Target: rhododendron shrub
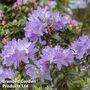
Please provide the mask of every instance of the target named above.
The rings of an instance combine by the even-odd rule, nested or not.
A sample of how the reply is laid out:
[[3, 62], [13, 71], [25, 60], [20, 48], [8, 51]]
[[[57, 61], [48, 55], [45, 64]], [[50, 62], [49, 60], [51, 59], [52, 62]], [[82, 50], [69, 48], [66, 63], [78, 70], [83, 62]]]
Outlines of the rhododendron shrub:
[[[30, 90], [59, 90], [80, 90], [86, 86], [86, 85], [90, 85], [89, 83], [90, 81], [89, 74], [90, 76], [89, 70], [90, 64], [89, 66], [90, 60], [90, 37], [84, 34], [81, 34], [81, 29], [80, 23], [69, 15], [64, 12], [58, 11], [53, 8], [48, 8], [51, 6], [38, 6], [36, 4], [36, 0], [32, 1], [33, 0], [17, 0], [13, 6], [13, 10], [15, 10], [19, 12], [18, 14], [13, 13], [13, 17], [16, 17], [16, 20], [13, 20], [13, 18], [4, 15], [5, 14], [4, 12], [2, 16], [3, 16], [1, 21], [2, 23], [1, 27], [6, 30], [4, 31], [6, 32], [2, 34], [1, 39], [0, 38], [2, 48], [0, 48], [0, 82], [1, 86], [3, 84], [5, 80], [27, 80], [36, 81], [29, 85], [31, 86]], [[3, 19], [6, 20], [6, 16], [7, 17], [14, 23], [10, 25], [12, 26], [4, 27], [4, 23], [7, 26], [6, 22], [8, 25], [9, 21], [4, 22]], [[29, 7], [29, 3], [31, 5], [33, 2], [33, 5], [36, 5], [36, 7]], [[6, 31], [8, 28], [12, 31], [10, 32], [11, 31], [8, 32]], [[16, 28], [21, 30], [17, 31]], [[23, 17], [20, 20], [19, 17]], [[13, 32], [12, 30], [13, 28], [14, 30]], [[19, 24], [16, 23], [20, 22], [19, 23]], [[10, 11], [12, 10], [11, 8]]]

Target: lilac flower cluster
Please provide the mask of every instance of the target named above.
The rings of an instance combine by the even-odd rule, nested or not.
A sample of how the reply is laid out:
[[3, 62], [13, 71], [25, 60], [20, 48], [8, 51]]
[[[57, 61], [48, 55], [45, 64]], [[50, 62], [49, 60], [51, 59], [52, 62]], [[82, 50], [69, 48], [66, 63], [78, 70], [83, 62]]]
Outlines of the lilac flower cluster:
[[77, 60], [78, 59], [82, 59], [85, 54], [88, 55], [90, 54], [90, 38], [88, 36], [84, 35], [80, 36], [82, 37], [78, 37], [80, 38], [76, 40], [77, 41], [72, 42], [70, 47], [73, 51], [73, 54], [76, 55]]
[[[50, 65], [49, 60], [52, 58], [49, 59], [49, 56], [46, 57], [44, 57], [45, 56], [48, 54], [49, 55], [51, 54], [51, 52], [48, 52], [48, 50], [53, 50], [50, 47], [47, 47], [42, 51], [43, 55], [40, 56], [43, 57], [43, 58], [40, 59], [40, 60], [37, 60], [34, 63], [36, 66], [30, 64], [26, 65], [26, 72], [28, 76], [30, 76], [32, 80], [33, 79], [33, 80], [36, 80], [37, 77], [40, 76], [42, 82], [44, 82], [44, 80], [51, 80], [51, 76], [50, 75], [49, 65]], [[46, 51], [44, 52], [44, 51]], [[47, 54], [45, 55], [45, 54]], [[52, 56], [53, 57], [53, 55]], [[48, 58], [48, 59], [47, 59]], [[36, 67], [37, 66], [37, 67]]]
[[26, 24], [26, 27], [24, 28], [26, 37], [30, 37], [28, 38], [36, 40], [41, 36], [42, 36], [46, 33], [48, 33], [48, 32], [47, 28], [50, 27], [51, 27], [53, 31], [57, 31], [58, 30], [63, 32], [65, 30], [65, 26], [66, 26], [62, 16], [60, 13], [56, 13], [51, 10], [47, 10], [47, 8], [42, 8], [38, 7], [38, 9], [33, 11], [31, 15], [30, 13], [29, 16], [28, 20]]
[[5, 46], [3, 51], [2, 52], [2, 56], [4, 60], [3, 63], [4, 64], [7, 66], [12, 66], [13, 64], [16, 68], [20, 63], [22, 61], [25, 63], [29, 63], [29, 59], [28, 61], [29, 58], [34, 60], [34, 58], [35, 60], [34, 55], [37, 51], [37, 50], [34, 45], [34, 43], [28, 42], [28, 39], [24, 38], [23, 40], [19, 39], [18, 40], [17, 42], [16, 39], [11, 40], [13, 41], [8, 42], [6, 46]]
[[43, 53], [41, 56], [40, 63], [41, 61], [44, 65], [46, 63], [47, 65], [47, 62], [51, 64], [56, 64], [59, 70], [61, 69], [62, 65], [68, 66], [70, 63], [74, 61], [73, 58], [74, 57], [71, 51], [69, 50], [71, 49], [67, 49], [65, 50], [58, 45], [57, 45], [53, 48], [48, 47], [44, 48], [45, 49], [41, 52]]
[[58, 70], [61, 70], [62, 66], [66, 66], [66, 67], [75, 61], [75, 56], [77, 60], [78, 59], [82, 59], [84, 56], [84, 54], [89, 55], [90, 55], [90, 38], [88, 36], [84, 35], [81, 36], [81, 37], [72, 43], [71, 42], [71, 46], [69, 48], [65, 49], [64, 50], [61, 46], [60, 48], [60, 45], [56, 45], [55, 47], [51, 47], [47, 46], [42, 50], [41, 59], [38, 60], [33, 63], [37, 66], [31, 65], [30, 64], [26, 66], [26, 70], [27, 74], [28, 75], [33, 79], [35, 80], [39, 74], [40, 77], [42, 82], [44, 82], [44, 80], [52, 80], [51, 75], [50, 77], [50, 72], [49, 68], [50, 64], [58, 65], [57, 66]]
[[0, 83], [2, 83], [5, 79], [9, 78], [7, 79], [12, 79], [13, 78], [15, 74], [14, 74], [13, 70], [9, 69], [11, 68], [7, 69], [8, 68], [3, 69], [1, 65], [0, 68]]
[[38, 70], [35, 66], [31, 64], [27, 64], [25, 68], [26, 70], [26, 74], [31, 77], [32, 80], [36, 80], [37, 76], [36, 78]]
[[44, 80], [51, 80], [50, 72], [49, 68], [50, 64], [56, 64], [59, 70], [61, 70], [61, 67], [64, 66], [62, 65], [67, 66], [73, 62], [74, 62], [74, 56], [70, 50], [71, 49], [65, 49], [67, 50], [62, 49], [59, 45], [57, 45], [53, 48], [49, 47], [50, 46], [45, 47], [42, 51], [41, 59], [35, 62], [35, 63], [40, 70], [39, 71], [38, 73], [36, 68], [37, 67], [35, 67], [31, 65], [28, 66], [31, 66], [27, 69], [26, 67], [27, 74], [31, 77], [33, 78], [33, 76], [35, 80], [36, 79], [36, 75], [39, 74], [41, 78], [41, 81], [44, 82]]

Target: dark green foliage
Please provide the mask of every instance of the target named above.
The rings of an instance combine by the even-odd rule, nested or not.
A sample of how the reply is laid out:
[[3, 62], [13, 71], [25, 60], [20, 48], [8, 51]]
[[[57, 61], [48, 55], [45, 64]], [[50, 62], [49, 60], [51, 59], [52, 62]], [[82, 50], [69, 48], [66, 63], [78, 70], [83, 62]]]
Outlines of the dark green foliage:
[[1, 3], [5, 5], [9, 5], [7, 6], [12, 5], [13, 5], [16, 0], [0, 0], [0, 4]]

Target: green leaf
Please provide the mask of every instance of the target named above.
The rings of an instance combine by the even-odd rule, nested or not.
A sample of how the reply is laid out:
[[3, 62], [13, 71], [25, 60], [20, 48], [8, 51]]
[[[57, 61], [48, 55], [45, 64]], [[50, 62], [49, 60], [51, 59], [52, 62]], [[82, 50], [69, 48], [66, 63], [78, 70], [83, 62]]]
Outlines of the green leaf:
[[34, 86], [34, 90], [39, 90], [37, 86], [35, 84]]
[[42, 90], [42, 86], [39, 86], [39, 87], [35, 85], [34, 86], [34, 90]]
[[78, 66], [75, 67], [76, 69], [77, 74], [79, 71]]
[[46, 90], [52, 90], [50, 86], [48, 86], [47, 85]]
[[70, 0], [62, 0], [62, 4], [65, 6], [69, 5], [68, 4], [68, 1]]
[[3, 10], [4, 8], [4, 7], [1, 3], [0, 5], [0, 10]]
[[1, 42], [0, 44], [0, 49], [4, 48], [3, 47], [3, 44]]
[[70, 90], [81, 90], [79, 89], [78, 88], [75, 84], [72, 83], [74, 82], [69, 81], [68, 80], [67, 85], [69, 89]]
[[41, 3], [46, 4], [47, 4], [47, 1], [49, 0], [40, 0]]
[[82, 78], [80, 81], [81, 86], [84, 87], [85, 87], [86, 84], [84, 80]]
[[89, 87], [90, 87], [90, 78], [87, 78], [87, 82]]
[[21, 76], [22, 75], [18, 74], [17, 79], [20, 80], [21, 80]]
[[55, 19], [53, 15], [52, 17], [52, 21], [51, 28], [54, 24]]
[[51, 36], [52, 38], [57, 40], [60, 41], [61, 41], [61, 36], [60, 38], [59, 33], [56, 33]]

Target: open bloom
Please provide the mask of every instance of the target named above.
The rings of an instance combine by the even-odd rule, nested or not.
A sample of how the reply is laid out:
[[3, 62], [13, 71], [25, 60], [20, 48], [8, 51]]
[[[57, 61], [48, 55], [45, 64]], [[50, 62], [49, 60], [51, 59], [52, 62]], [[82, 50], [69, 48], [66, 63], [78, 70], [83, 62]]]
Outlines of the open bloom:
[[46, 8], [44, 8], [38, 7], [37, 10], [34, 10], [31, 15], [30, 13], [29, 16], [27, 23], [26, 21], [26, 27], [24, 28], [25, 32], [25, 36], [30, 38], [31, 39], [35, 41], [39, 39], [37, 38], [41, 38], [39, 37], [42, 36], [46, 33], [47, 35], [48, 31], [48, 26], [52, 28], [53, 31], [58, 31], [56, 30], [60, 31], [64, 31], [65, 30], [65, 26], [66, 26], [62, 16], [61, 14], [56, 12], [56, 13], [51, 10], [49, 10]]
[[27, 73], [28, 77], [29, 75], [32, 80], [36, 80], [37, 76], [37, 72], [38, 70], [35, 66], [31, 64], [27, 64], [25, 67], [26, 71], [26, 75]]
[[14, 74], [13, 70], [9, 69], [11, 68], [7, 69], [8, 68], [3, 69], [1, 65], [0, 68], [0, 83], [1, 83], [6, 79], [12, 79], [13, 78], [15, 74]]
[[54, 52], [55, 50], [55, 55], [53, 61], [54, 64], [56, 64], [59, 70], [63, 67], [61, 66], [67, 66], [73, 62], [74, 62], [74, 56], [71, 51], [70, 49], [65, 49], [65, 50], [61, 48], [61, 47], [57, 45], [56, 47], [55, 45]]
[[13, 40], [8, 42], [6, 46], [5, 46], [3, 51], [2, 52], [2, 56], [4, 60], [3, 63], [7, 66], [9, 66], [14, 65], [15, 67], [19, 65], [21, 61], [25, 63], [29, 63], [28, 59], [31, 58], [29, 59], [34, 59], [34, 55], [37, 51], [38, 50], [34, 47], [34, 43], [28, 42], [28, 39], [26, 38], [22, 39], [24, 40], [18, 39], [18, 41], [15, 40], [17, 39], [13, 39]]
[[82, 59], [85, 54], [89, 54], [90, 44], [90, 39], [87, 35], [83, 35], [79, 37], [76, 41], [72, 42], [70, 47], [73, 51], [73, 54], [76, 55], [77, 60], [78, 59]]
[[44, 66], [45, 66], [44, 69], [48, 67], [48, 65], [52, 64], [56, 64], [59, 70], [60, 70], [63, 65], [66, 66], [67, 66], [73, 62], [74, 62], [74, 55], [73, 55], [71, 50], [69, 49], [64, 49], [66, 50], [62, 49], [59, 45], [54, 46], [56, 47], [50, 48], [52, 47], [47, 47], [43, 49], [41, 57], [42, 58], [38, 61], [40, 65], [39, 66], [41, 65]]

